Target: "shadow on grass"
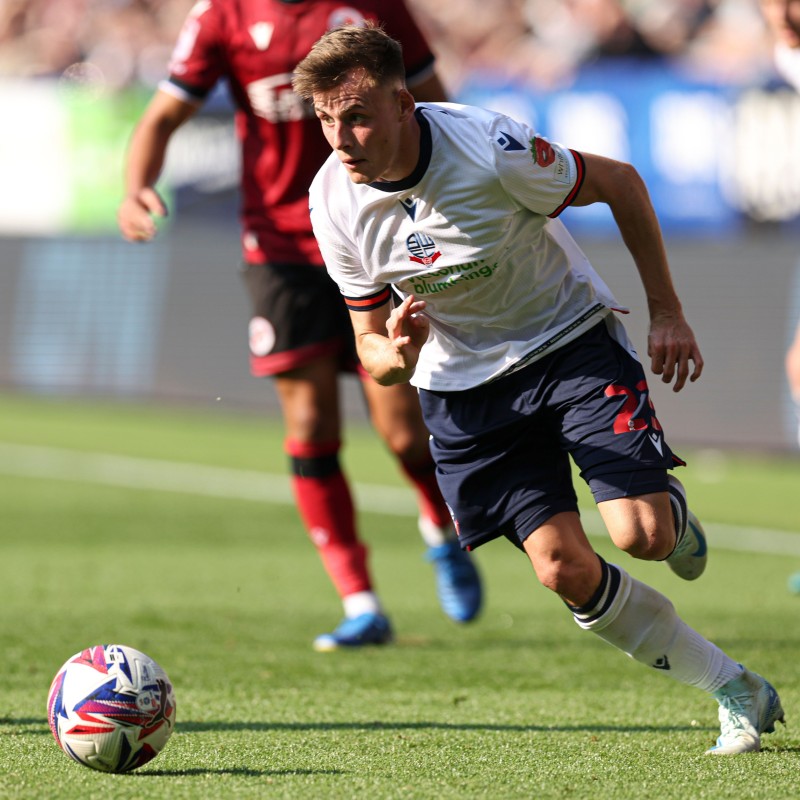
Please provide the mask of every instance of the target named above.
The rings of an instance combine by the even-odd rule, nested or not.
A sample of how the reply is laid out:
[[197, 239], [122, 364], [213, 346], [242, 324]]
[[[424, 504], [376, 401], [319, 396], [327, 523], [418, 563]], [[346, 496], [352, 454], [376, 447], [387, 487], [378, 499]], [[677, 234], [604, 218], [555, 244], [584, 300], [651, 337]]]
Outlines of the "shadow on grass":
[[[702, 730], [715, 731], [717, 727], [684, 725], [679, 726], [657, 725], [534, 725], [467, 723], [448, 723], [432, 721], [404, 722], [296, 722], [290, 723], [250, 721], [246, 722], [187, 721], [178, 719], [175, 730], [175, 734], [229, 731], [271, 732], [282, 731], [361, 731], [393, 731], [438, 730], [491, 732], [608, 732], [647, 733], [693, 731]], [[36, 726], [35, 729], [15, 733], [38, 735], [49, 734], [50, 730], [45, 721], [34, 718], [7, 718], [0, 718], [0, 726]]]
[[315, 732], [356, 730], [363, 731], [393, 731], [438, 730], [492, 732], [603, 732], [646, 733], [691, 731], [703, 730], [716, 731], [717, 727], [705, 727], [688, 725], [674, 726], [642, 725], [534, 725], [467, 723], [447, 723], [432, 721], [406, 722], [304, 722], [291, 723], [269, 722], [215, 722], [179, 721], [176, 726], [176, 733], [188, 733], [226, 731], [317, 731]]
[[261, 770], [245, 768], [229, 768], [213, 769], [193, 768], [191, 769], [163, 770], [150, 770], [126, 773], [126, 777], [146, 778], [151, 777], [164, 777], [220, 775], [227, 775], [251, 777], [280, 776], [308, 776], [329, 775], [333, 776], [347, 774], [341, 770], [286, 769], [282, 770]]
[[5, 726], [38, 726], [36, 730], [27, 731], [24, 733], [36, 734], [51, 733], [46, 719], [40, 718], [22, 718], [0, 717], [0, 727]]

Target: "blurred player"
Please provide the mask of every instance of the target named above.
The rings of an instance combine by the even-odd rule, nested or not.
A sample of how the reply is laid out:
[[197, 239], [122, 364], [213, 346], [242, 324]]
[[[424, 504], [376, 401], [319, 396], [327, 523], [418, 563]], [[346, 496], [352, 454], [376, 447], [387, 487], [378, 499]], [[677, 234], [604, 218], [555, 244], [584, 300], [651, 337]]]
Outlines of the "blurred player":
[[[316, 638], [315, 648], [322, 651], [389, 642], [392, 629], [374, 588], [367, 564], [367, 549], [358, 537], [350, 488], [340, 466], [341, 414], [338, 382], [341, 371], [358, 369], [352, 331], [341, 295], [326, 273], [308, 218], [308, 185], [329, 152], [311, 108], [295, 95], [290, 84], [294, 68], [324, 31], [341, 24], [380, 20], [405, 45], [404, 56], [409, 84], [420, 100], [442, 100], [445, 94], [434, 70], [434, 57], [403, 2], [316, 0], [200, 0], [189, 14], [172, 55], [169, 78], [161, 84], [134, 131], [126, 162], [126, 195], [117, 213], [122, 236], [133, 241], [149, 241], [157, 232], [153, 218], [166, 215], [165, 205], [154, 189], [171, 135], [196, 112], [219, 80], [227, 80], [236, 107], [236, 129], [242, 144], [242, 242], [245, 280], [254, 309], [249, 329], [251, 373], [274, 378], [286, 428], [285, 448], [290, 460], [295, 499], [301, 516], [342, 601], [346, 618], [334, 631]], [[476, 617], [481, 604], [481, 585], [475, 566], [456, 541], [450, 515], [439, 491], [416, 393], [410, 386], [381, 387], [361, 371], [363, 389], [373, 424], [416, 489], [420, 512], [419, 527], [435, 570], [438, 593], [444, 611], [455, 621], [464, 622]]]
[[[562, 600], [577, 624], [647, 666], [713, 695], [719, 704], [720, 736], [708, 753], [723, 755], [756, 751], [784, 714], [775, 688], [686, 625], [668, 598], [599, 556], [588, 541], [580, 519], [571, 468], [572, 459], [589, 485], [614, 545], [637, 559], [664, 560], [679, 577], [693, 581], [706, 567], [706, 542], [701, 527], [688, 509], [682, 484], [668, 471], [683, 464], [670, 450], [652, 404], [644, 370], [614, 310], [620, 307], [558, 217], [566, 207], [607, 203], [638, 270], [650, 317], [648, 348], [652, 370], [677, 391], [702, 374], [703, 360], [672, 283], [660, 228], [643, 180], [630, 165], [551, 144], [526, 125], [498, 113], [458, 104], [415, 104], [405, 85], [399, 45], [379, 29], [348, 26], [326, 33], [297, 68], [293, 85], [301, 96], [311, 99], [333, 153], [310, 185], [311, 219], [328, 269], [346, 298], [362, 364], [383, 385], [411, 382], [418, 387], [442, 490], [454, 514], [462, 546], [471, 549], [503, 536], [525, 551], [540, 582]], [[396, 307], [389, 303], [392, 289], [405, 299]]]
[[[777, 70], [787, 82], [800, 92], [800, 0], [761, 0], [762, 10], [774, 42], [774, 59]], [[786, 354], [785, 365], [787, 379], [794, 405], [798, 428], [798, 444], [800, 444], [800, 323], [797, 324], [793, 341]], [[800, 572], [796, 572], [789, 576], [788, 584], [790, 591], [800, 595]]]
[[[761, 6], [774, 42], [774, 59], [777, 70], [786, 81], [800, 92], [800, 0], [761, 0]], [[785, 363], [787, 379], [795, 406], [798, 424], [798, 443], [800, 443], [800, 324], [798, 324], [793, 341], [786, 355]], [[800, 573], [796, 578], [800, 586]]]
[[800, 92], [800, 0], [761, 0], [761, 7], [770, 32], [774, 41], [774, 58], [776, 66], [781, 75]]

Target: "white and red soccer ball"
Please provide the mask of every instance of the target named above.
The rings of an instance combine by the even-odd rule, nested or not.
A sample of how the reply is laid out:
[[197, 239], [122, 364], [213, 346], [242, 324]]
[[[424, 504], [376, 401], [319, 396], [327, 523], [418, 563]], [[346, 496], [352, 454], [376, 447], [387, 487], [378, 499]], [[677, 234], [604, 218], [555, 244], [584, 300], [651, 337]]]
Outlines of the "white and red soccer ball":
[[163, 749], [174, 729], [176, 714], [176, 706], [173, 688], [164, 670], [152, 659], [136, 649], [122, 645], [98, 645], [86, 649], [70, 658], [58, 671], [50, 687], [47, 705], [49, 726], [57, 742], [67, 755], [81, 764], [101, 771], [118, 773], [132, 770], [150, 761]]

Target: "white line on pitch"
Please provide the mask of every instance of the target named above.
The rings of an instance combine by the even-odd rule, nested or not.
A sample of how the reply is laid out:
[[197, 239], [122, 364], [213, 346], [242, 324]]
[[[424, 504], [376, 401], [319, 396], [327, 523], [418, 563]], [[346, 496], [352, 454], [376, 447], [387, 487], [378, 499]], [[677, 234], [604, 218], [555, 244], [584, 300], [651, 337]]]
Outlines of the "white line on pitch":
[[[0, 473], [16, 476], [97, 484], [123, 488], [174, 492], [231, 499], [284, 504], [294, 504], [288, 477], [254, 470], [247, 470], [47, 447], [0, 443]], [[771, 529], [728, 525], [702, 520], [710, 543], [715, 547], [742, 551], [800, 556], [800, 535]], [[411, 489], [370, 484], [355, 483], [353, 487], [358, 506], [362, 511], [399, 516], [416, 516], [418, 512]], [[585, 524], [592, 535], [606, 535], [599, 515], [595, 510], [581, 511]]]

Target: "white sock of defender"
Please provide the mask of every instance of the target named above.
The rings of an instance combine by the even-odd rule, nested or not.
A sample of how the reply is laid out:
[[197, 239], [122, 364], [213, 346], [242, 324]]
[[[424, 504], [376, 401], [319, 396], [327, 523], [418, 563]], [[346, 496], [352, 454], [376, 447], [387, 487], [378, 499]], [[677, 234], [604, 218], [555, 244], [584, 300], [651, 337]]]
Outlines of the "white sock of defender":
[[456, 539], [455, 529], [451, 523], [445, 527], [440, 527], [431, 520], [425, 517], [420, 516], [418, 520], [418, 527], [422, 538], [425, 544], [429, 547], [437, 547]]
[[382, 609], [379, 601], [376, 595], [371, 591], [361, 591], [345, 596], [342, 601], [346, 618], [354, 618], [367, 613], [382, 613]]
[[601, 638], [643, 664], [662, 671], [683, 683], [713, 692], [742, 673], [742, 667], [680, 619], [668, 598], [632, 577], [617, 565], [608, 564], [602, 560], [603, 577], [596, 593], [586, 605], [581, 607], [568, 606], [579, 626], [596, 634]]

